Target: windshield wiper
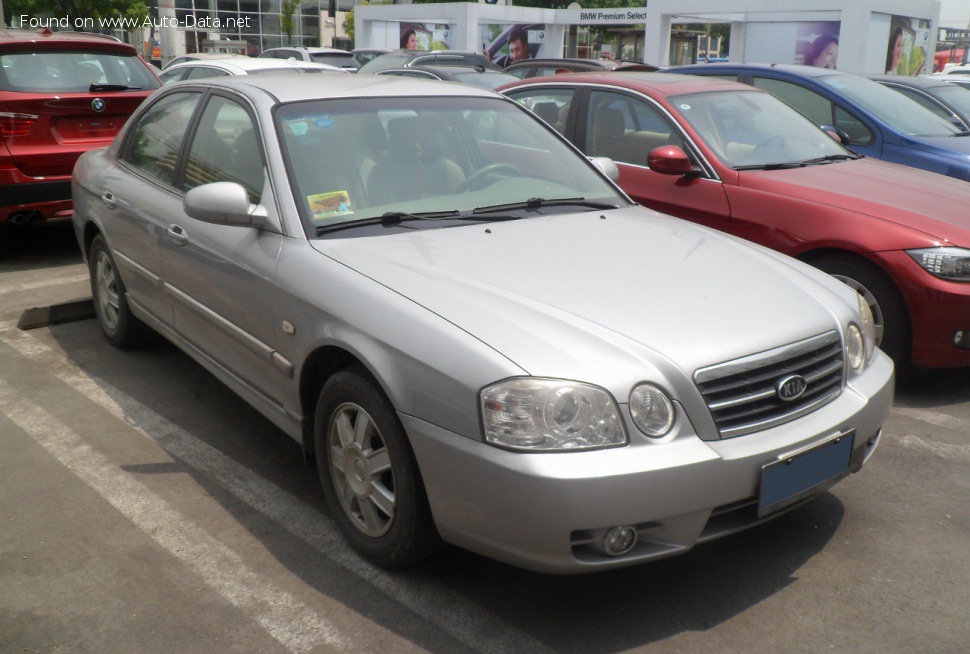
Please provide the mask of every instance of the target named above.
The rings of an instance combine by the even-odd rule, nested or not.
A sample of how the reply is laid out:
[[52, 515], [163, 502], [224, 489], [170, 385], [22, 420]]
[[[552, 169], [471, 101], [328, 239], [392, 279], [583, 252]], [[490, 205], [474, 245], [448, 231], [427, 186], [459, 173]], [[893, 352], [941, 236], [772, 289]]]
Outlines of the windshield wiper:
[[541, 208], [555, 206], [579, 206], [594, 209], [616, 209], [617, 205], [603, 202], [589, 201], [582, 197], [549, 199], [534, 197], [522, 202], [518, 202], [479, 207], [473, 209], [469, 218], [473, 218], [480, 215], [519, 210], [537, 210]]
[[89, 86], [89, 92], [117, 92], [129, 90], [143, 90], [142, 87], [122, 85], [123, 84], [100, 84], [96, 83]]
[[837, 154], [828, 155], [803, 161], [802, 163], [806, 165], [830, 163], [831, 162], [849, 160], [855, 160], [861, 158], [861, 156], [853, 154], [841, 153]]
[[317, 236], [339, 230], [367, 226], [380, 225], [386, 227], [397, 225], [407, 221], [436, 220], [460, 215], [457, 210], [449, 210], [445, 211], [411, 213], [398, 211], [387, 212], [380, 216], [331, 224], [319, 225], [316, 229]]
[[808, 164], [801, 162], [788, 162], [786, 163], [754, 164], [750, 165], [733, 166], [733, 170], [738, 171], [764, 170], [768, 171], [773, 170], [778, 170], [804, 167]]

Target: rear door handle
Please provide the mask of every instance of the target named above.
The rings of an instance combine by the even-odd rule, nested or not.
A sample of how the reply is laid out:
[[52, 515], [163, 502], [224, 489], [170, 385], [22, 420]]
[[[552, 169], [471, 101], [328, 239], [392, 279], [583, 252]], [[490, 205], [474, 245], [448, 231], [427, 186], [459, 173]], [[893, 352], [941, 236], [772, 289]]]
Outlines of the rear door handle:
[[104, 192], [101, 196], [102, 201], [108, 208], [113, 209], [117, 206], [117, 202], [112, 193], [108, 192]]
[[188, 236], [182, 227], [172, 224], [167, 229], [167, 233], [170, 240], [177, 246], [185, 246], [188, 242]]

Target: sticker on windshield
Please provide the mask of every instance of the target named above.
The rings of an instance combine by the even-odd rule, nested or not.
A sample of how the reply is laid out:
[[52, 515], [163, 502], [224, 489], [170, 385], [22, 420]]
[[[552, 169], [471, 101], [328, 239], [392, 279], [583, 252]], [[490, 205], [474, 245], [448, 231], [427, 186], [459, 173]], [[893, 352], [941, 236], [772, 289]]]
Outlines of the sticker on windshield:
[[335, 191], [324, 193], [307, 196], [308, 205], [314, 220], [330, 218], [354, 213], [352, 207], [351, 199], [348, 191]]
[[291, 134], [298, 137], [306, 135], [309, 130], [309, 125], [306, 120], [301, 118], [287, 121], [284, 122], [284, 124]]
[[681, 110], [685, 111], [689, 111], [691, 108], [692, 107], [688, 104], [681, 104], [680, 107]]

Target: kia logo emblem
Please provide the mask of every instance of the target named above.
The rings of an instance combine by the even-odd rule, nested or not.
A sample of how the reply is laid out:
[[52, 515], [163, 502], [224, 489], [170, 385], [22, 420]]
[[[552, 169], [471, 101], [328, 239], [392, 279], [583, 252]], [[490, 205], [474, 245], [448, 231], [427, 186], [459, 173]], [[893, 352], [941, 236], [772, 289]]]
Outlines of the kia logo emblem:
[[799, 375], [790, 375], [778, 381], [776, 385], [776, 391], [779, 398], [786, 402], [794, 401], [804, 394], [808, 384], [805, 378]]
[[96, 112], [102, 112], [106, 106], [104, 100], [100, 98], [95, 98], [91, 103], [92, 109]]

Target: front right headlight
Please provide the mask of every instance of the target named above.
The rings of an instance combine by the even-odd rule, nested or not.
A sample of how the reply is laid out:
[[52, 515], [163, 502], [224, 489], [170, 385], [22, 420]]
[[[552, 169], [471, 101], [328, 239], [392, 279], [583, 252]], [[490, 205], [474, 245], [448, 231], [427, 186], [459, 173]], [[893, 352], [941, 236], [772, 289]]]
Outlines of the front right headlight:
[[907, 250], [907, 254], [926, 271], [935, 276], [946, 280], [960, 282], [970, 282], [970, 250], [957, 247], [937, 247], [923, 249]]
[[871, 361], [874, 355], [876, 347], [875, 326], [872, 311], [864, 297], [857, 293], [857, 301], [860, 314], [860, 325], [851, 322], [847, 327], [845, 348], [847, 360], [854, 371], [858, 371]]
[[616, 402], [608, 392], [601, 388], [579, 382], [554, 379], [525, 377], [506, 380], [485, 388], [480, 392], [480, 407], [486, 442], [511, 449], [529, 451], [563, 451], [596, 449], [626, 444], [627, 438]]

